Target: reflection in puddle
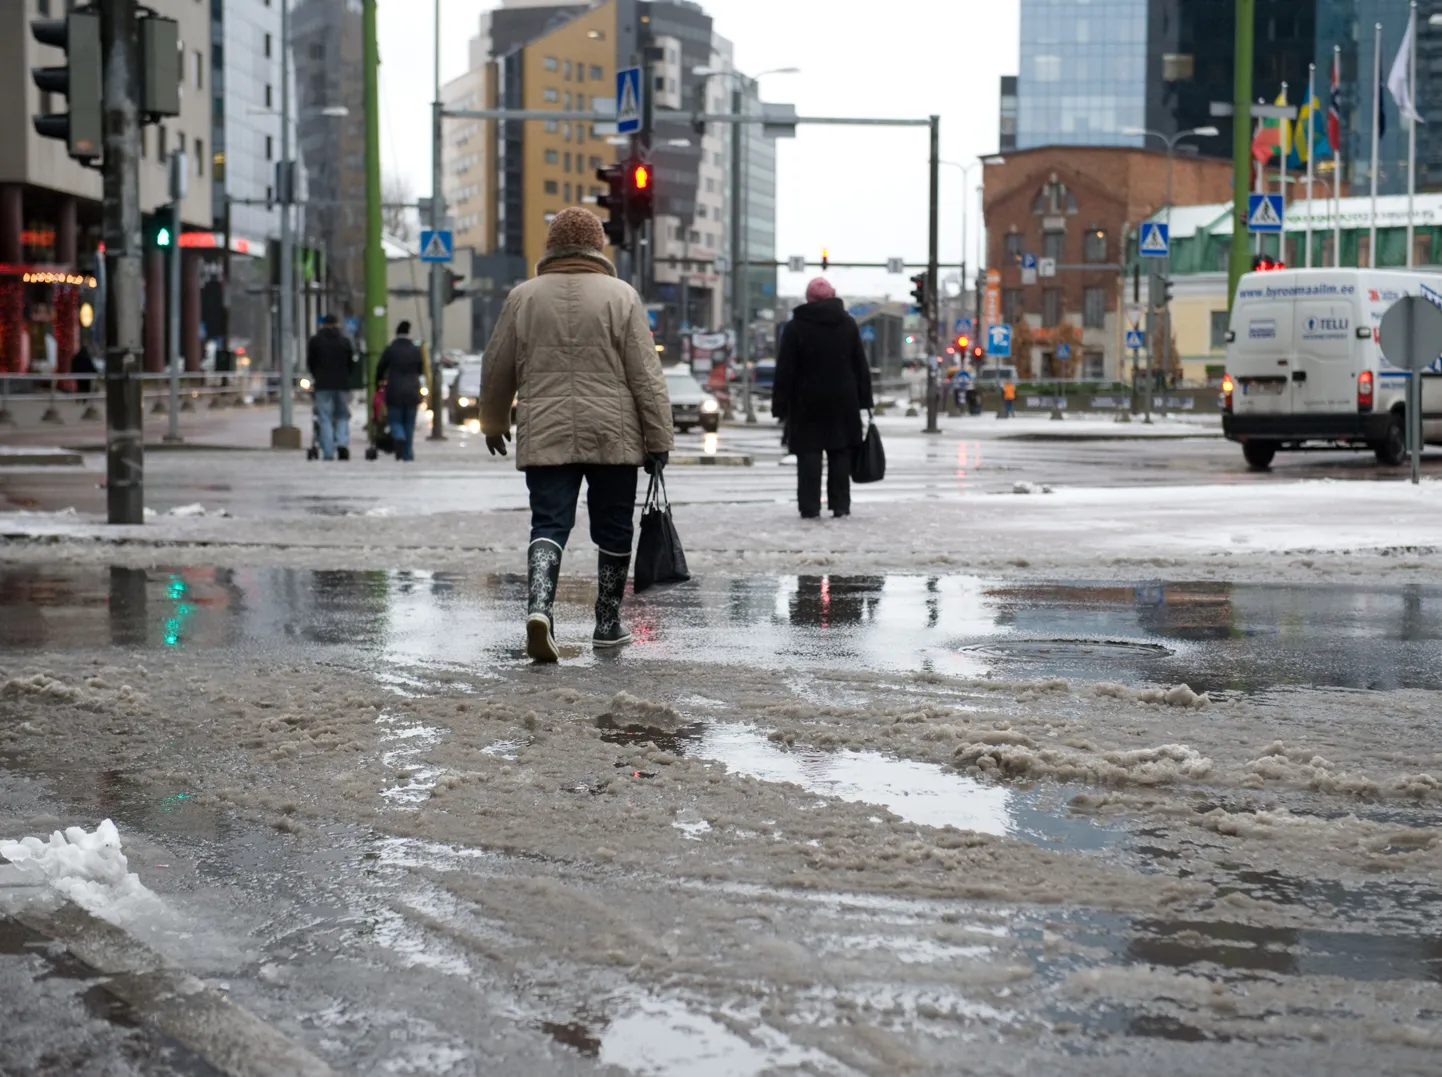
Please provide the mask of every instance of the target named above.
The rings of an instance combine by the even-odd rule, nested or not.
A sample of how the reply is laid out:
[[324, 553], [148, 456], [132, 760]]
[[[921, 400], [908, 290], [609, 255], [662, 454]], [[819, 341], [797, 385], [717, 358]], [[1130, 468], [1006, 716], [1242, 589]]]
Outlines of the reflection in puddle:
[[387, 769], [395, 772], [396, 782], [382, 790], [380, 794], [388, 803], [414, 809], [427, 801], [442, 771], [439, 767], [414, 762], [443, 738], [444, 730], [405, 720], [390, 712], [383, 712], [375, 721], [383, 730], [380, 739], [383, 744], [396, 744], [382, 752], [382, 763]]

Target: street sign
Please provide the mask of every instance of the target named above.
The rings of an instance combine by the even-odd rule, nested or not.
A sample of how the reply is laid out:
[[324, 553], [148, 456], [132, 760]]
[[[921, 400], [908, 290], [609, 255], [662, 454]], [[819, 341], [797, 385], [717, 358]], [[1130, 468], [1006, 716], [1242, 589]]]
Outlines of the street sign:
[[616, 74], [617, 130], [619, 134], [631, 134], [639, 132], [642, 124], [643, 98], [642, 72], [640, 67], [631, 67], [618, 70]]
[[1035, 254], [1025, 253], [1021, 257], [1021, 281], [1023, 285], [1033, 285], [1037, 283], [1037, 258]]
[[904, 258], [887, 258], [887, 272], [890, 274], [902, 274], [905, 270], [905, 262]]
[[969, 317], [960, 317], [955, 319], [952, 335], [954, 337], [962, 335], [970, 335], [972, 331], [973, 319]]
[[1134, 330], [1139, 329], [1144, 312], [1143, 308], [1136, 306], [1128, 307], [1127, 316], [1130, 328]]
[[1129, 329], [1126, 334], [1126, 348], [1134, 350], [1140, 350], [1144, 345], [1144, 335], [1139, 329]]
[[1147, 222], [1143, 224], [1139, 249], [1142, 256], [1149, 257], [1169, 257], [1169, 225], [1165, 223], [1153, 222]]
[[653, 310], [647, 310], [646, 315], [649, 329], [654, 333], [658, 327], [658, 313]]
[[876, 338], [875, 326], [869, 324], [861, 327], [860, 332], [861, 339], [866, 343], [874, 342]]
[[991, 325], [987, 331], [987, 355], [991, 357], [1004, 358], [1010, 357], [1012, 333], [1011, 326], [1006, 324]]
[[1280, 234], [1283, 230], [1283, 196], [1279, 194], [1258, 194], [1254, 193], [1249, 195], [1248, 210], [1248, 229], [1249, 233], [1272, 234]]
[[724, 255], [718, 255], [714, 258], [713, 265], [717, 273], [725, 273], [729, 271], [730, 267], [730, 261], [728, 257]]
[[790, 256], [788, 259], [788, 271], [795, 273], [804, 273], [806, 268], [804, 255], [800, 256]]
[[360, 331], [360, 319], [356, 317], [347, 317], [344, 323], [344, 329], [347, 336], [353, 337], [357, 336]]
[[1057, 263], [1056, 259], [1043, 257], [1038, 260], [1038, 275], [1043, 278], [1051, 278], [1056, 276], [1057, 270]]
[[448, 230], [422, 230], [420, 238], [421, 251], [419, 260], [430, 263], [450, 263], [453, 257], [453, 233]]
[[1055, 349], [1055, 355], [1056, 359], [1063, 361], [1069, 360], [1071, 356], [1071, 348], [1069, 344], [1065, 342], [1059, 342]]

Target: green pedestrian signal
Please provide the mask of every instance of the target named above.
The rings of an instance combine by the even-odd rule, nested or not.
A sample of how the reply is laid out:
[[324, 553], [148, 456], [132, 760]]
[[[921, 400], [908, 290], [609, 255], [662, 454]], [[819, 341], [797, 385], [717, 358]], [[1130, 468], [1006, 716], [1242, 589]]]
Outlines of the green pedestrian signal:
[[156, 243], [157, 247], [164, 248], [169, 247], [171, 243], [171, 234], [169, 228], [161, 225], [156, 234]]

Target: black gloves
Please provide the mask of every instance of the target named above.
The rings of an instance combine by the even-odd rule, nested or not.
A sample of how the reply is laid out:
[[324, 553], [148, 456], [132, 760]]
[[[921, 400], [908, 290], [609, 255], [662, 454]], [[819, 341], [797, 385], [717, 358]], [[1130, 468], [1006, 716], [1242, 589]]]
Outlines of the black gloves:
[[644, 470], [648, 475], [652, 475], [663, 469], [669, 463], [669, 452], [664, 451], [660, 452], [648, 452], [646, 458], [644, 465]]
[[485, 441], [491, 455], [508, 456], [508, 451], [506, 445], [511, 439], [511, 434], [508, 432], [502, 435], [486, 435]]

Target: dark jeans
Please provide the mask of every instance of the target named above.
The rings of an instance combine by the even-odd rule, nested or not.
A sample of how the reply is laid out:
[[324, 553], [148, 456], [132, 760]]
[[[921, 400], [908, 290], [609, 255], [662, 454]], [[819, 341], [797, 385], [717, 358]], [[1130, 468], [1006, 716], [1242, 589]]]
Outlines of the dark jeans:
[[395, 445], [395, 454], [399, 460], [414, 460], [413, 447], [415, 426], [418, 406], [388, 406], [388, 419]]
[[572, 465], [527, 468], [525, 472], [532, 514], [531, 540], [549, 539], [564, 548], [575, 524], [576, 509], [583, 478], [586, 483], [591, 539], [602, 551], [619, 556], [631, 554], [633, 538], [633, 519], [638, 487], [638, 467], [622, 465]]
[[[825, 453], [827, 464], [827, 503], [834, 514], [850, 513], [850, 472], [855, 450], [847, 448], [839, 450], [829, 450]], [[801, 515], [805, 517], [820, 516], [821, 506], [822, 452], [797, 454], [798, 504]]]

